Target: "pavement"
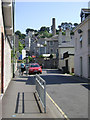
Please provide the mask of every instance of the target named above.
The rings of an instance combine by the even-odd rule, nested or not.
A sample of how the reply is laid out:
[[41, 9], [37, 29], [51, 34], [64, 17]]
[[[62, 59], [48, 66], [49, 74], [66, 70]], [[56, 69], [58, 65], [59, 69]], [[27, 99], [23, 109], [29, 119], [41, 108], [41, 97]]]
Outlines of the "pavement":
[[3, 120], [5, 118], [26, 118], [24, 119], [29, 118], [41, 118], [39, 119], [44, 118], [64, 118], [62, 114], [53, 103], [48, 95], [46, 95], [46, 113], [41, 113], [39, 108], [38, 105], [38, 101], [36, 101], [35, 96], [35, 80], [34, 76], [24, 76], [26, 75], [20, 77], [16, 76], [16, 78], [12, 79], [2, 99], [2, 116]]
[[1, 120], [2, 116], [2, 97], [3, 95], [1, 93], [0, 98], [0, 120]]

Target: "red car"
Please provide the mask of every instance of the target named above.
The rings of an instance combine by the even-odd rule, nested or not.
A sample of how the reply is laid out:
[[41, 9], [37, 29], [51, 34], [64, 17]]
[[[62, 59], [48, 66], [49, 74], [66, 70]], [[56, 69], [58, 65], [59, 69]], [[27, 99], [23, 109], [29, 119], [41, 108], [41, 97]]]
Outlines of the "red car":
[[42, 73], [42, 69], [40, 65], [37, 63], [31, 63], [29, 69], [29, 74], [38, 73]]

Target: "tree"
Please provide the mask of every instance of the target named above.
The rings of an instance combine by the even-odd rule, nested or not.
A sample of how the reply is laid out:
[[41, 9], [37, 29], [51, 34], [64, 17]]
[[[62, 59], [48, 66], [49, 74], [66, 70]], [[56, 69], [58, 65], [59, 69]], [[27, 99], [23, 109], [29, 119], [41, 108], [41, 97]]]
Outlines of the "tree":
[[34, 30], [34, 32], [37, 32], [37, 30]]
[[59, 30], [56, 29], [56, 34], [59, 34]]
[[18, 30], [14, 33], [19, 36], [19, 39], [21, 39], [21, 35], [22, 36], [20, 31]]
[[29, 56], [28, 55], [29, 63], [32, 62], [33, 58]]
[[39, 31], [39, 32], [43, 32], [47, 31], [49, 34], [50, 28], [51, 27], [48, 27], [42, 26]]
[[24, 39], [25, 39], [26, 35], [27, 34], [21, 34], [21, 38]]
[[23, 44], [21, 44], [20, 40], [19, 42], [19, 51], [21, 54], [24, 47]]
[[75, 28], [78, 24], [79, 23], [74, 23]]
[[36, 30], [28, 28], [26, 29], [26, 33], [27, 35], [29, 31], [34, 32], [32, 31], [36, 31]]
[[48, 37], [48, 32], [46, 30], [44, 33], [43, 31], [43, 35], [46, 37]]
[[47, 31], [49, 34], [50, 28], [50, 27], [47, 27]]
[[40, 28], [39, 32], [42, 32], [47, 31], [47, 28], [44, 26]]
[[21, 33], [18, 29], [15, 33], [16, 35], [20, 35]]
[[72, 23], [70, 23], [64, 22], [66, 23], [61, 23], [61, 27], [64, 32], [67, 28], [68, 29], [72, 30]]
[[20, 34], [22, 33], [18, 30], [14, 33], [19, 36], [19, 39], [25, 39], [26, 35], [24, 34]]

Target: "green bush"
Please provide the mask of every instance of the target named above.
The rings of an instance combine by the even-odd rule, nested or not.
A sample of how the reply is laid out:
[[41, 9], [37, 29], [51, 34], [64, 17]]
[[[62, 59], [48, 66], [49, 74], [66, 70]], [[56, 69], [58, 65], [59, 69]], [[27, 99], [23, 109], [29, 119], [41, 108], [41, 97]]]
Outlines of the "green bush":
[[44, 56], [42, 55], [40, 55], [39, 58], [44, 58]]
[[33, 58], [29, 56], [28, 55], [29, 62], [32, 62]]

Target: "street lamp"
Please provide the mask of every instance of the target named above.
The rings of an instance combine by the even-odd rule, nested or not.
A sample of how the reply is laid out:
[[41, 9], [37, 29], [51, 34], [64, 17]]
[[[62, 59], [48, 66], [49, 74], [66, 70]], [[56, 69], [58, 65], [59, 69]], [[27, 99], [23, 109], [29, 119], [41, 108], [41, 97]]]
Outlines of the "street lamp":
[[15, 76], [15, 35], [13, 35], [13, 79]]
[[28, 55], [26, 55], [26, 75], [28, 75]]

